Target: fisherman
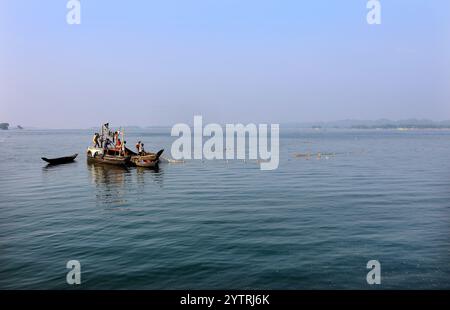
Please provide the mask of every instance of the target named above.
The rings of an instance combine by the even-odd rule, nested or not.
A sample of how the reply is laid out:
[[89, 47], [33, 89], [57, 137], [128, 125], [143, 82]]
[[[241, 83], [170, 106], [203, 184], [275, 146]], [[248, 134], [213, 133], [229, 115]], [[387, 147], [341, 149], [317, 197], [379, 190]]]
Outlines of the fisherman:
[[123, 142], [122, 155], [125, 156], [127, 155], [127, 150], [126, 143], [128, 142], [124, 141]]
[[137, 153], [140, 154], [141, 148], [141, 141], [138, 141], [135, 146], [137, 150]]
[[108, 151], [108, 147], [111, 143], [111, 142], [107, 137], [106, 139], [103, 146], [103, 154], [102, 159], [103, 159], [105, 155], [106, 155]]
[[142, 142], [141, 145], [140, 150], [142, 155], [145, 155], [144, 145]]
[[100, 148], [99, 138], [99, 134], [97, 133], [95, 133], [93, 137], [93, 141], [94, 145], [96, 148]]
[[108, 149], [109, 145], [111, 144], [111, 140], [108, 138], [106, 138], [106, 140], [104, 144], [104, 148], [107, 149]]
[[121, 150], [122, 148], [122, 144], [120, 139], [118, 139], [116, 143], [116, 148], [117, 150]]
[[109, 123], [104, 123], [106, 124], [102, 125], [102, 137], [106, 135], [107, 137], [109, 134]]

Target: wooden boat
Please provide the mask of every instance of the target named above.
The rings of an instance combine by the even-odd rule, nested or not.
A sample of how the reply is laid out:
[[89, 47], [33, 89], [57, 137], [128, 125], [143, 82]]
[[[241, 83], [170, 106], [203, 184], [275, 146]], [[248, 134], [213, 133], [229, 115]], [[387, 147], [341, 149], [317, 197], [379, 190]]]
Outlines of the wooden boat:
[[158, 165], [159, 161], [152, 158], [148, 156], [135, 156], [133, 157], [132, 157], [131, 161], [134, 165], [138, 167], [149, 168], [154, 168]]
[[154, 168], [158, 165], [158, 161], [155, 161], [143, 159], [141, 158], [142, 159], [137, 159], [133, 162], [135, 166], [145, 168]]
[[127, 156], [121, 155], [119, 151], [112, 149], [107, 150], [106, 154], [104, 154], [104, 150], [100, 148], [89, 147], [87, 151], [87, 158], [88, 162], [100, 163], [105, 164], [123, 166], [125, 166], [129, 164], [131, 156]]
[[131, 156], [130, 163], [138, 167], [153, 168], [157, 167], [158, 163], [159, 163], [159, 159], [164, 150], [160, 150], [159, 152], [155, 153], [150, 153], [150, 152], [143, 154], [138, 155], [138, 154], [134, 153], [132, 154], [136, 154]]
[[78, 155], [79, 154], [73, 154], [75, 155], [65, 157], [55, 158], [50, 159], [43, 157], [41, 159], [52, 165], [55, 165], [68, 163], [73, 162]]

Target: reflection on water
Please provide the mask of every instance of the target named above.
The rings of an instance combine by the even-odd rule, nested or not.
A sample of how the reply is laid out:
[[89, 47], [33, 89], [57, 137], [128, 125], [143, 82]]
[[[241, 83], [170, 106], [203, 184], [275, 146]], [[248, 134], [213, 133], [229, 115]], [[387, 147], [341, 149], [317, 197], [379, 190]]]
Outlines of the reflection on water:
[[46, 164], [43, 168], [43, 171], [48, 171], [53, 169], [57, 169], [58, 168], [76, 164], [76, 161], [71, 162], [58, 164], [49, 164], [51, 163]]
[[151, 177], [154, 182], [159, 186], [162, 188], [163, 186], [163, 169], [158, 166], [152, 169], [140, 167], [136, 167], [137, 182], [140, 186], [144, 186], [145, 184], [146, 178]]
[[163, 170], [159, 168], [152, 169], [139, 167], [135, 168], [128, 168], [120, 166], [109, 165], [94, 163], [87, 163], [91, 178], [91, 183], [96, 185], [96, 199], [99, 204], [105, 204], [111, 206], [122, 206], [128, 203], [133, 203], [125, 197], [130, 197], [130, 193], [136, 192], [136, 184], [139, 192], [144, 192], [150, 178], [152, 184], [156, 183], [159, 187], [163, 188]]
[[91, 181], [96, 187], [96, 198], [99, 203], [110, 205], [123, 205], [127, 202], [125, 198], [126, 190], [126, 181], [130, 174], [130, 170], [125, 167], [92, 163], [88, 163], [88, 168], [91, 175]]

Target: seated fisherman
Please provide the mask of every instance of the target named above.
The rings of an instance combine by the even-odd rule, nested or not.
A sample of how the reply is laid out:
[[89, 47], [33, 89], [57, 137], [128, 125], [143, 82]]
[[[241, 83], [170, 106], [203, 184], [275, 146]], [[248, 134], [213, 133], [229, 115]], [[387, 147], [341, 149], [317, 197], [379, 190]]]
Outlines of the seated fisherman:
[[122, 144], [120, 139], [118, 139], [116, 143], [116, 150], [121, 150], [122, 148]]

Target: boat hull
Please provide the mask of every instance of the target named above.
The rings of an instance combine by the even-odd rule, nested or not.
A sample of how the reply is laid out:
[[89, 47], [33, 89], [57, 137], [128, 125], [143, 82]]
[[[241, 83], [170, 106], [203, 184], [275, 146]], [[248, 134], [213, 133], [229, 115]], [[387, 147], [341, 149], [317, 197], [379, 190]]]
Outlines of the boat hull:
[[103, 154], [103, 150], [99, 148], [94, 148], [90, 147], [87, 151], [87, 161], [90, 163], [95, 163], [111, 165], [122, 166], [126, 166], [129, 164], [131, 156], [123, 156], [115, 155]]
[[131, 156], [130, 163], [135, 166], [139, 167], [148, 168], [155, 168], [158, 166], [159, 162], [159, 158], [164, 150], [162, 150], [157, 153], [147, 153], [144, 155], [135, 155]]
[[78, 155], [79, 154], [73, 154], [75, 155], [64, 157], [49, 159], [44, 157], [40, 158], [49, 164], [52, 165], [54, 165], [63, 164], [73, 162]]
[[137, 156], [136, 158], [132, 158], [131, 161], [132, 164], [138, 167], [149, 168], [154, 168], [158, 166], [159, 160], [149, 160], [141, 159]]
[[120, 157], [105, 155], [103, 158], [101, 155], [93, 157], [88, 155], [87, 158], [88, 162], [92, 163], [96, 163], [112, 165], [121, 166], [125, 166], [129, 163], [130, 159], [130, 157]]

